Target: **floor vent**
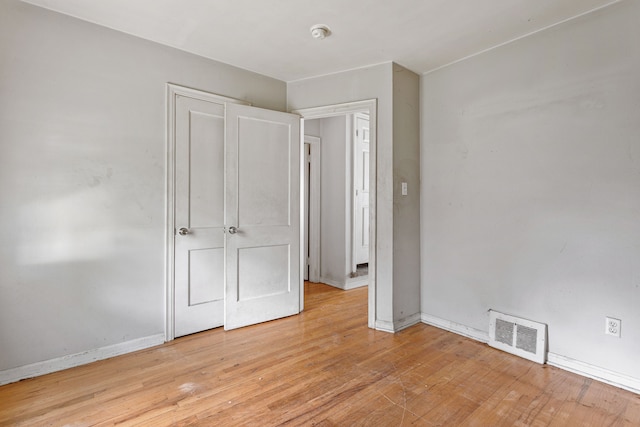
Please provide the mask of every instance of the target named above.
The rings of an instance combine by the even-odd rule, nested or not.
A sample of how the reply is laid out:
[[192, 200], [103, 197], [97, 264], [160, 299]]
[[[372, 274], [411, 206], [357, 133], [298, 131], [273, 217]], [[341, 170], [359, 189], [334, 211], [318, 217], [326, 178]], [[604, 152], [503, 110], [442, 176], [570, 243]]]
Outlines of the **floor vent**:
[[490, 330], [489, 345], [496, 348], [541, 364], [545, 363], [547, 350], [547, 325], [540, 323], [531, 321], [490, 310]]

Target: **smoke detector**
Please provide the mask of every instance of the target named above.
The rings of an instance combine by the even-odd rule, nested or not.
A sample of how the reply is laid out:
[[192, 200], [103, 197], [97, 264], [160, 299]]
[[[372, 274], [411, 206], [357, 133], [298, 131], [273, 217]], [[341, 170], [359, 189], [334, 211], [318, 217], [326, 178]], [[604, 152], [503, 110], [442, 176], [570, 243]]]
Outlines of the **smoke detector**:
[[310, 29], [311, 34], [313, 38], [321, 40], [331, 35], [331, 31], [328, 26], [322, 24], [313, 25]]

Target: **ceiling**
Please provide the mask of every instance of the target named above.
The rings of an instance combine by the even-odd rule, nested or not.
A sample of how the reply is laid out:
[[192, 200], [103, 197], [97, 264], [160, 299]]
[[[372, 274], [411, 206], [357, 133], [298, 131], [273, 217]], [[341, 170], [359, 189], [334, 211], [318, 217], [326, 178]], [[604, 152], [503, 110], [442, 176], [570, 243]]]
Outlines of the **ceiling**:
[[[140, 37], [286, 81], [291, 81], [390, 61], [394, 61], [418, 73], [427, 72], [566, 20], [622, 0], [347, 0], [89, 0], [22, 0], [27, 2]], [[312, 39], [309, 29], [313, 24], [327, 24], [333, 35], [323, 40]]]

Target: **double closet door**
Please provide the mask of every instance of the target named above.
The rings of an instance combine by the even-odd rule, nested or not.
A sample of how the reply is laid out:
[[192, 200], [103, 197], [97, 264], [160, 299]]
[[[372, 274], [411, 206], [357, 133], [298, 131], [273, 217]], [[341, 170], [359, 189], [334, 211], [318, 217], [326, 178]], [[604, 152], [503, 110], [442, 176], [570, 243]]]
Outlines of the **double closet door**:
[[173, 118], [175, 171], [174, 194], [174, 299], [174, 333], [176, 337], [221, 326], [231, 329], [300, 313], [300, 121], [299, 116], [232, 103], [179, 95], [174, 98]]

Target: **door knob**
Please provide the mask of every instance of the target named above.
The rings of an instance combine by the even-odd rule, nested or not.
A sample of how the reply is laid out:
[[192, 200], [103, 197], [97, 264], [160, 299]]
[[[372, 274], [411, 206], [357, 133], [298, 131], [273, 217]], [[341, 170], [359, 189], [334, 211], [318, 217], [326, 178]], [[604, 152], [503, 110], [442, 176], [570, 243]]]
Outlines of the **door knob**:
[[234, 226], [230, 226], [228, 230], [230, 234], [236, 234], [239, 230]]
[[183, 227], [178, 230], [178, 234], [184, 236], [188, 234], [189, 234], [189, 229]]

